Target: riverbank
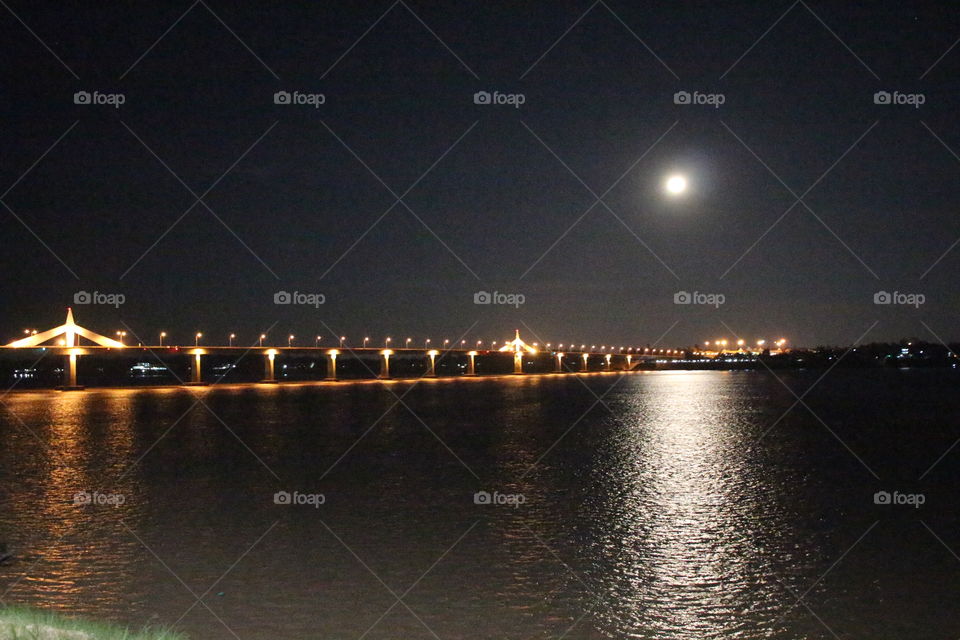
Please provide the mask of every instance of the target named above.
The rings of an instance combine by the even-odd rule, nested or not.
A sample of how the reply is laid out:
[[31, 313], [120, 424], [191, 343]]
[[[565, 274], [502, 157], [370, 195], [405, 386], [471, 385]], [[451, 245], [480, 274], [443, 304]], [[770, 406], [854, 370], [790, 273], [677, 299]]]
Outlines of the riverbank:
[[187, 640], [186, 636], [161, 628], [147, 628], [137, 631], [114, 625], [75, 619], [40, 610], [16, 607], [1, 607], [0, 612], [0, 640]]

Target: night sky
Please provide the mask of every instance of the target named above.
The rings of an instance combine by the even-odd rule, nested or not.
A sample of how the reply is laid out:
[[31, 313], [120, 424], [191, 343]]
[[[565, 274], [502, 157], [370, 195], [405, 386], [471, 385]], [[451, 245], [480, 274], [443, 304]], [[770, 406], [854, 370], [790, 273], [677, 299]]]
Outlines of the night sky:
[[[220, 344], [232, 330], [248, 345], [269, 326], [276, 344], [294, 332], [300, 344], [312, 344], [316, 334], [395, 339], [504, 340], [518, 327], [529, 340], [594, 344], [683, 346], [721, 337], [789, 338], [792, 345], [846, 344], [913, 337], [959, 339], [960, 239], [960, 82], [960, 6], [919, 3], [516, 2], [224, 3], [45, 3], [5, 0], [0, 10], [3, 152], [0, 158], [1, 340], [61, 323], [65, 306], [74, 305], [78, 323], [108, 335], [126, 325], [151, 344], [164, 329], [170, 342], [190, 343], [196, 330]], [[522, 307], [473, 304], [477, 291], [523, 294]], [[124, 294], [123, 306], [72, 304], [77, 291]], [[273, 304], [277, 291], [324, 294], [323, 306]], [[722, 306], [674, 304], [678, 291], [723, 294]], [[523, 94], [523, 105], [474, 104], [477, 91]], [[324, 104], [274, 104], [277, 91], [324, 95]], [[923, 305], [873, 303], [879, 291], [924, 295]], [[123, 95], [124, 104], [74, 104], [78, 91]], [[723, 105], [674, 104], [678, 92], [723, 95]], [[676, 198], [665, 194], [662, 183], [672, 172], [686, 175], [690, 189]], [[889, 92], [923, 104], [875, 104], [877, 91]]]

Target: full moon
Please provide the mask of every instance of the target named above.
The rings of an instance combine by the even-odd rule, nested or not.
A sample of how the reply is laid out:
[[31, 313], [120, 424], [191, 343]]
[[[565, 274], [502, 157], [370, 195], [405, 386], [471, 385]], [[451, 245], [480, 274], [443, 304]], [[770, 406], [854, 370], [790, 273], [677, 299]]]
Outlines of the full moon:
[[687, 190], [687, 179], [681, 175], [672, 175], [666, 180], [665, 187], [669, 193], [674, 195], [682, 193]]

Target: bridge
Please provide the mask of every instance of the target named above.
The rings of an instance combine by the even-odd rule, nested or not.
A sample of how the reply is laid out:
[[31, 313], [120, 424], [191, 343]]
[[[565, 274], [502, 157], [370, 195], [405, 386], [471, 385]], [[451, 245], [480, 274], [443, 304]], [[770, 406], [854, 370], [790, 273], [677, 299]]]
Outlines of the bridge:
[[[64, 358], [63, 380], [58, 389], [67, 391], [85, 389], [78, 381], [78, 359], [83, 356], [130, 356], [139, 353], [162, 360], [161, 355], [190, 355], [193, 360], [190, 377], [185, 385], [208, 385], [203, 376], [203, 357], [211, 355], [235, 355], [239, 358], [249, 353], [259, 353], [264, 359], [264, 377], [261, 382], [267, 384], [277, 384], [276, 363], [279, 356], [320, 356], [328, 360], [326, 380], [337, 381], [337, 359], [341, 356], [375, 355], [379, 361], [378, 379], [391, 379], [391, 358], [399, 356], [423, 357], [426, 365], [424, 377], [437, 378], [436, 360], [439, 356], [456, 355], [469, 358], [464, 376], [477, 376], [476, 361], [478, 356], [513, 357], [513, 375], [525, 375], [524, 358], [549, 357], [553, 360], [553, 374], [583, 373], [591, 371], [630, 371], [646, 361], [672, 360], [684, 357], [685, 351], [678, 349], [618, 348], [602, 346], [600, 350], [572, 345], [565, 351], [562, 344], [554, 348], [549, 343], [542, 349], [537, 343], [529, 344], [522, 340], [517, 329], [514, 339], [495, 349], [470, 349], [463, 346], [440, 349], [409, 347], [409, 339], [406, 346], [393, 348], [366, 347], [366, 338], [362, 347], [344, 347], [342, 338], [339, 348], [292, 346], [292, 335], [287, 347], [263, 346], [263, 335], [258, 346], [235, 346], [231, 343], [226, 346], [200, 346], [199, 341], [203, 334], [197, 333], [194, 346], [162, 345], [164, 333], [160, 333], [160, 344], [151, 346], [133, 346], [100, 334], [76, 324], [72, 310], [68, 307], [65, 323], [43, 332], [33, 332], [0, 348], [4, 352], [29, 350], [33, 349]], [[595, 368], [598, 360], [601, 368]]]

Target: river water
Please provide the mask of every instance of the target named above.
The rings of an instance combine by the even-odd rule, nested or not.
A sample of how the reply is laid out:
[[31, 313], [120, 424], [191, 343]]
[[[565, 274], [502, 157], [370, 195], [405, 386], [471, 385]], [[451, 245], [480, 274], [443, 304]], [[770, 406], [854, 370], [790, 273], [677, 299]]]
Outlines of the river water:
[[951, 371], [836, 370], [784, 372], [662, 372], [409, 381], [90, 390], [80, 393], [10, 391], [0, 407], [0, 535], [16, 556], [0, 568], [2, 602], [30, 605], [137, 626], [149, 623], [173, 624], [195, 639], [418, 638], [955, 638], [960, 636], [960, 497], [960, 445], [960, 375]]

